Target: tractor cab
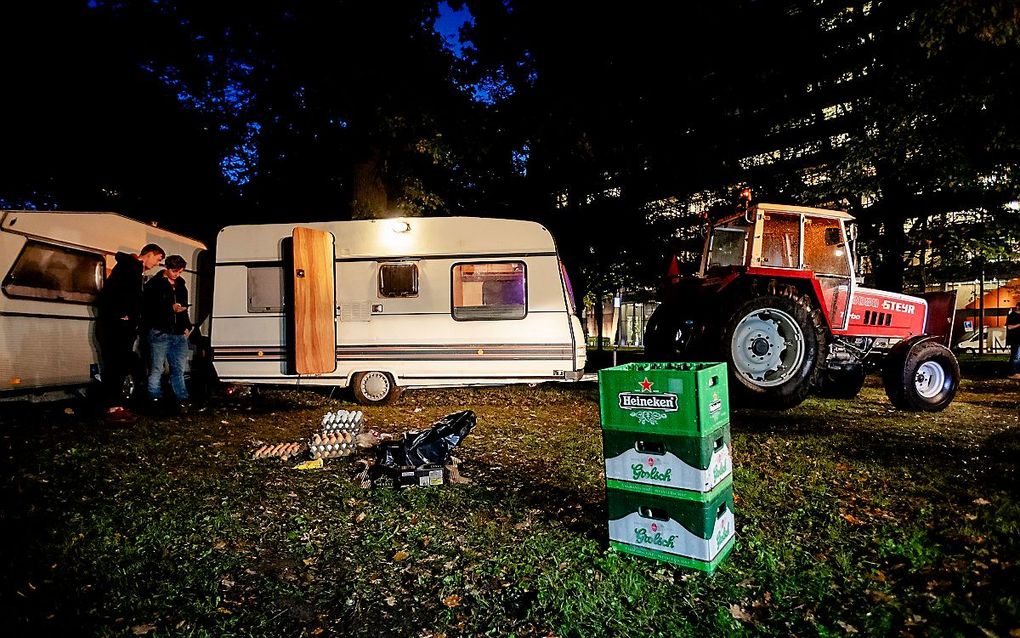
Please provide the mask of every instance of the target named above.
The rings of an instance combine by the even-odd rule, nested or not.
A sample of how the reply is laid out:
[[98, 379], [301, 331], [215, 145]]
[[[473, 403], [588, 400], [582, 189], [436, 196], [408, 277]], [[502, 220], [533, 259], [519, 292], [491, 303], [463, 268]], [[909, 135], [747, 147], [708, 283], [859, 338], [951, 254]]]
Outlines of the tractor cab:
[[854, 236], [853, 216], [840, 211], [769, 204], [750, 205], [743, 213], [724, 218], [712, 226], [704, 248], [700, 276], [708, 278], [722, 276], [737, 269], [752, 274], [787, 277], [812, 278], [817, 281], [824, 300], [824, 311], [833, 329], [845, 328], [849, 319], [849, 307], [855, 283], [851, 242]]

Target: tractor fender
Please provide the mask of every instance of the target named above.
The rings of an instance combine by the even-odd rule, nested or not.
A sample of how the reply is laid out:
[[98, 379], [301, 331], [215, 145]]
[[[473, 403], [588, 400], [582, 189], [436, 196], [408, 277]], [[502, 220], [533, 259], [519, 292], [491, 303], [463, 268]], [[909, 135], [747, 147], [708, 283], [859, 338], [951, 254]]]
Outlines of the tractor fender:
[[889, 352], [888, 358], [891, 359], [895, 357], [904, 358], [909, 351], [916, 345], [928, 341], [939, 341], [939, 337], [934, 335], [917, 335], [904, 340], [896, 344]]

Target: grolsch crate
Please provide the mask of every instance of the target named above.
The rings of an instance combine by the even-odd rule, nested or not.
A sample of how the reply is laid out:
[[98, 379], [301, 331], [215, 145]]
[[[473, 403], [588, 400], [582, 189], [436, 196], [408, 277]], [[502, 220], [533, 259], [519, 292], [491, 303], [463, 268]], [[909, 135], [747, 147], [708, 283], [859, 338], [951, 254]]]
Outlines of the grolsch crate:
[[658, 433], [641, 433], [622, 430], [603, 430], [606, 487], [631, 490], [664, 496], [702, 501], [712, 500], [732, 482], [732, 465], [730, 428], [728, 424], [705, 436], [689, 436]]
[[631, 363], [601, 370], [599, 376], [601, 419], [603, 429], [691, 436], [704, 436], [729, 423], [728, 383], [725, 363]]
[[733, 548], [734, 541], [733, 495], [731, 487], [722, 491], [709, 501], [698, 501], [667, 497], [608, 487], [607, 494], [610, 546], [619, 551], [709, 572], [714, 571]]

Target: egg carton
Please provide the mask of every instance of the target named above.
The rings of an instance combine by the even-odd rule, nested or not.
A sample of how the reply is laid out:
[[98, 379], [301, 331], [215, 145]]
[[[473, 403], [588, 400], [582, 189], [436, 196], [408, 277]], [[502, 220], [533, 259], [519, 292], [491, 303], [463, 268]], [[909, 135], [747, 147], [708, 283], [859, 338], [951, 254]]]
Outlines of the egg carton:
[[314, 434], [308, 445], [308, 449], [313, 459], [342, 457], [352, 455], [357, 447], [356, 436], [348, 432], [325, 432]]
[[265, 445], [257, 449], [253, 454], [253, 459], [278, 458], [286, 460], [305, 453], [309, 449], [307, 444], [300, 442], [285, 443]]
[[348, 432], [352, 434], [358, 433], [362, 428], [364, 424], [364, 413], [360, 411], [337, 410], [336, 412], [328, 412], [322, 417], [321, 426], [322, 432], [329, 433]]

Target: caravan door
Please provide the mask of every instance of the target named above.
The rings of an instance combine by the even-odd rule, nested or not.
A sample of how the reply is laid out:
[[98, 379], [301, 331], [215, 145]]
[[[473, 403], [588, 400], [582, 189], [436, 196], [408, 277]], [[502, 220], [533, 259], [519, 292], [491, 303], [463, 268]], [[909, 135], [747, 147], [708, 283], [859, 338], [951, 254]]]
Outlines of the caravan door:
[[293, 292], [294, 302], [292, 310], [293, 332], [293, 358], [296, 372], [300, 375], [330, 373], [336, 370], [336, 337], [334, 251], [335, 239], [332, 233], [308, 228], [297, 227], [292, 230], [293, 250]]

